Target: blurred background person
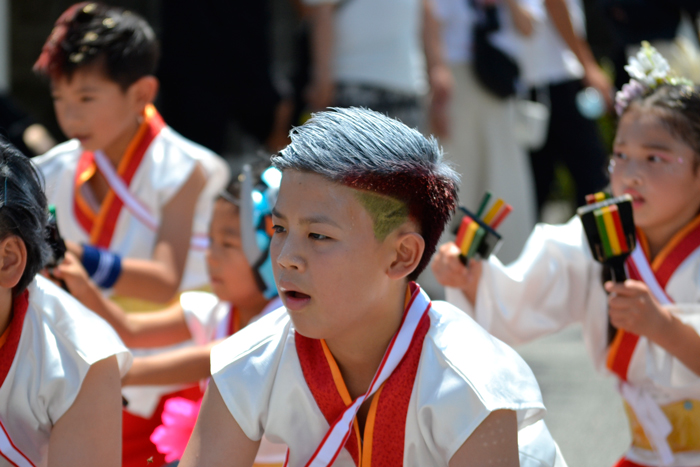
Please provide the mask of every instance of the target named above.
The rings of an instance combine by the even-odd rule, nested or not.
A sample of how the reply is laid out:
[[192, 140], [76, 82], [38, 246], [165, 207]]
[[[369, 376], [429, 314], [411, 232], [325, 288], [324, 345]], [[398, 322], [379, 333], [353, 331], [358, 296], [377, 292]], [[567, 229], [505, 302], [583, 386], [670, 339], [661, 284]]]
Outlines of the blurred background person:
[[501, 29], [491, 35], [492, 41], [505, 53], [515, 58], [523, 38], [531, 34], [534, 28], [532, 10], [524, 8], [530, 0], [506, 0], [486, 2], [471, 2], [464, 0], [434, 0], [436, 15], [441, 24], [445, 54], [454, 78], [453, 97], [449, 107], [450, 132], [443, 132], [442, 142], [448, 159], [452, 162], [461, 176], [459, 196], [460, 204], [475, 211], [484, 193], [489, 190], [512, 205], [514, 209], [512, 214], [499, 230], [505, 239], [497, 257], [506, 263], [516, 259], [535, 223], [535, 214], [532, 176], [527, 155], [515, 136], [515, 95], [500, 97], [490, 92], [478, 81], [472, 66], [474, 50], [474, 28], [488, 3], [495, 8]]
[[[440, 134], [445, 131], [447, 106], [452, 86], [451, 74], [442, 57], [438, 25], [433, 16], [431, 0], [301, 0], [307, 6], [311, 27], [311, 70], [307, 98], [309, 110], [321, 110], [331, 106], [347, 107], [352, 106], [366, 107], [398, 119], [410, 127], [425, 131], [431, 121], [433, 132]], [[431, 117], [427, 117], [423, 99], [430, 90], [430, 101], [428, 106]]]
[[547, 10], [542, 23], [534, 29], [532, 36], [522, 43], [520, 62], [523, 82], [530, 88], [530, 99], [548, 102], [550, 109], [550, 116], [546, 142], [543, 147], [530, 153], [531, 164], [535, 182], [538, 210], [542, 209], [549, 196], [555, 172], [555, 164], [560, 163], [568, 168], [575, 183], [575, 202], [577, 206], [585, 204], [585, 195], [598, 191], [605, 187], [608, 181], [606, 173], [607, 155], [595, 121], [583, 115], [577, 103], [577, 94], [587, 87], [594, 89], [600, 105], [598, 116], [612, 109], [613, 86], [610, 80], [604, 73], [594, 57], [586, 40], [585, 17], [582, 2], [578, 0], [542, 0], [541, 5]]

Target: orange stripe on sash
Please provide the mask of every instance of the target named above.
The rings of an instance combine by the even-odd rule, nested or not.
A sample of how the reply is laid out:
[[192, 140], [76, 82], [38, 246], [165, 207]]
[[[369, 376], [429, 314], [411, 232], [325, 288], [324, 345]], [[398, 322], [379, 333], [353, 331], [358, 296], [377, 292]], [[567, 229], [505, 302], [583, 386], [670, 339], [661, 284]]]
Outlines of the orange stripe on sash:
[[94, 162], [93, 154], [90, 152], [83, 152], [78, 162], [75, 175], [74, 188], [74, 211], [76, 218], [85, 231], [88, 233], [92, 231], [93, 226], [96, 215], [85, 200], [83, 199], [81, 191], [83, 184], [93, 176], [96, 170], [96, 166]]
[[[344, 405], [343, 410], [352, 404], [352, 399], [346, 386], [339, 368], [324, 339], [320, 340], [323, 352], [330, 369], [336, 389], [343, 400]], [[357, 455], [359, 459], [362, 452], [361, 438], [357, 418], [353, 422], [353, 432], [346, 443], [357, 444]]]
[[230, 336], [236, 333], [241, 329], [240, 322], [240, 314], [238, 308], [233, 305], [231, 305], [229, 313], [229, 323], [227, 331], [229, 337]]
[[677, 268], [700, 246], [700, 215], [695, 217], [692, 221], [676, 234], [654, 259], [651, 265], [653, 271], [660, 285], [664, 288]]
[[[405, 433], [408, 407], [416, 377], [424, 340], [430, 326], [430, 319], [427, 313], [419, 323], [407, 353], [391, 375], [373, 396], [364, 431], [363, 448], [359, 441], [359, 430], [357, 420], [354, 421], [354, 429], [345, 446], [358, 467], [393, 467], [403, 465]], [[319, 408], [330, 426], [352, 402], [337, 365], [325, 342], [321, 340], [309, 339], [295, 332], [295, 343], [305, 380]]]
[[[427, 313], [421, 320], [415, 332], [415, 336], [407, 352], [400, 364], [385, 383], [377, 407], [372, 439], [372, 467], [402, 466], [404, 459], [404, 448], [407, 412], [417, 373], [425, 337], [430, 327], [430, 319]], [[365, 439], [368, 433], [365, 428]]]
[[[668, 282], [678, 267], [695, 251], [700, 247], [700, 216], [699, 215], [676, 234], [654, 259], [651, 263], [651, 268], [660, 286], [665, 289]], [[619, 329], [608, 351], [606, 366], [623, 380], [627, 381], [627, 374], [634, 351], [640, 336]], [[650, 251], [647, 240], [643, 233], [638, 229], [637, 234], [641, 246], [648, 261], [650, 255]], [[631, 261], [626, 261], [630, 278], [635, 280], [642, 281], [642, 276]]]
[[[332, 425], [343, 412], [347, 406], [338, 389], [329, 364], [325, 354], [321, 340], [307, 338], [295, 332], [295, 345], [305, 380], [319, 408], [329, 425]], [[357, 466], [360, 461], [358, 445], [359, 441], [354, 430], [350, 435], [345, 446]]]
[[[81, 156], [78, 166], [74, 191], [74, 210], [79, 222], [90, 234], [90, 244], [108, 249], [121, 211], [123, 207], [123, 203], [110, 187], [108, 192], [101, 204], [100, 210], [97, 214], [92, 211], [82, 197], [80, 190], [83, 184], [94, 174], [96, 167], [92, 153], [85, 151]], [[144, 120], [128, 147], [117, 169], [117, 173], [122, 179], [127, 187], [129, 186], [144, 157], [146, 152], [155, 138], [165, 126], [165, 123], [153, 105], [147, 105], [144, 111]]]

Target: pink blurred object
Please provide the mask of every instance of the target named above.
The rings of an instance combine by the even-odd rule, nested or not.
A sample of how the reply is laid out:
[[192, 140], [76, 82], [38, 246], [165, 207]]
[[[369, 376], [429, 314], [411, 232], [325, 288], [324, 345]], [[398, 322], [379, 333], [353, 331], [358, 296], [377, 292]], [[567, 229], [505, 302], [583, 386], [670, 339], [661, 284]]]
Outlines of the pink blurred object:
[[186, 399], [178, 397], [174, 397], [166, 401], [162, 415], [162, 424], [155, 429], [150, 438], [160, 453], [165, 454], [165, 462], [171, 462], [181, 458], [194, 428], [201, 405], [202, 399], [196, 402]]

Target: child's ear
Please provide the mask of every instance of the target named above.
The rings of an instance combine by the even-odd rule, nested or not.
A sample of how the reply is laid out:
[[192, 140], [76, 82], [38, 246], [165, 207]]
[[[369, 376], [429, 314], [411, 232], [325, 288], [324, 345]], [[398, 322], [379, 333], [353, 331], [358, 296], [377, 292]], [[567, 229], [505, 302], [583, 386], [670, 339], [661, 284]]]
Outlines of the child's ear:
[[389, 268], [388, 274], [391, 279], [398, 280], [403, 279], [409, 275], [418, 267], [425, 249], [425, 242], [422, 236], [418, 233], [414, 231], [400, 233], [396, 239], [395, 248], [396, 255]]
[[140, 78], [132, 84], [129, 90], [132, 95], [136, 109], [140, 112], [148, 104], [154, 102], [159, 89], [159, 80], [154, 76], [148, 75]]
[[27, 251], [24, 242], [18, 236], [10, 235], [0, 242], [0, 287], [11, 289], [19, 282], [25, 270], [27, 259]]

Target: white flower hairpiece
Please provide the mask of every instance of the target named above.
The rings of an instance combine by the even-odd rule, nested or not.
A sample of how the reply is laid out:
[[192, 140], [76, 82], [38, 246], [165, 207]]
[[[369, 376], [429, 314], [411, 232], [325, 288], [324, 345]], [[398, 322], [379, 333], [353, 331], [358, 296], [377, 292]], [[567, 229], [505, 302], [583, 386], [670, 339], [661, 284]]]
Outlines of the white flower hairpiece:
[[694, 85], [691, 81], [685, 78], [679, 77], [674, 74], [665, 58], [652, 46], [648, 42], [643, 41], [642, 46], [636, 56], [629, 58], [628, 64], [624, 67], [631, 78], [630, 82], [622, 86], [622, 90], [617, 92], [615, 102], [616, 113], [620, 116], [632, 100], [641, 96], [646, 92], [655, 88], [662, 84], [681, 85], [679, 84]]

